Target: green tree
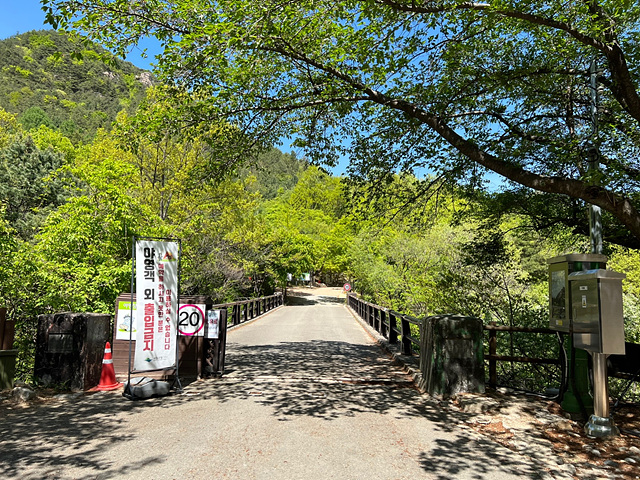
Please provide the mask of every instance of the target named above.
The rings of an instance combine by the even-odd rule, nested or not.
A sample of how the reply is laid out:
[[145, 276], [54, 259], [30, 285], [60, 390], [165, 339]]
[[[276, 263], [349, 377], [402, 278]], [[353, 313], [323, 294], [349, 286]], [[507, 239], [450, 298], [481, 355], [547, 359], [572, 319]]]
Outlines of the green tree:
[[257, 194], [250, 192], [253, 179], [235, 178], [235, 170], [226, 168], [227, 155], [243, 149], [238, 141], [237, 130], [227, 124], [199, 126], [187, 132], [176, 129], [172, 101], [161, 87], [149, 89], [146, 100], [135, 116], [130, 117], [123, 113], [119, 115], [111, 142], [120, 149], [137, 173], [132, 195], [155, 212], [171, 235], [183, 239], [183, 268], [182, 287], [185, 294], [208, 295], [220, 301], [227, 301], [245, 295], [250, 286], [250, 273], [243, 267], [242, 252], [247, 252], [245, 235], [251, 228], [253, 211], [256, 207]]
[[30, 137], [17, 137], [14, 141], [4, 148], [0, 149], [0, 202], [4, 203], [6, 207], [5, 216], [20, 237], [24, 239], [30, 239], [36, 233], [44, 218], [54, 209], [63, 203], [68, 194], [65, 190], [63, 182], [57, 177], [57, 171], [63, 164], [62, 155], [51, 149], [41, 150], [36, 146]]
[[0, 249], [3, 253], [3, 260], [0, 264], [0, 305], [5, 306], [10, 296], [10, 285], [13, 279], [16, 275], [15, 256], [18, 249], [18, 242], [14, 231], [5, 217], [5, 209], [4, 205], [0, 204]]
[[[640, 237], [637, 154], [640, 107], [638, 88], [637, 38], [639, 13], [638, 6], [617, 0], [593, 0], [573, 3], [496, 1], [487, 3], [380, 0], [351, 1], [305, 0], [293, 3], [222, 0], [214, 3], [190, 0], [177, 7], [171, 2], [42, 0], [50, 24], [84, 33], [124, 56], [143, 36], [156, 36], [166, 47], [158, 62], [158, 74], [167, 82], [194, 94], [202, 101], [189, 105], [184, 115], [189, 121], [224, 117], [253, 135], [272, 141], [283, 135], [298, 135], [298, 143], [312, 148], [313, 155], [332, 163], [341, 152], [350, 154], [352, 171], [368, 177], [383, 177], [396, 170], [430, 169], [475, 184], [482, 173], [488, 170], [527, 188], [596, 204], [608, 212], [630, 235], [616, 240], [638, 245]], [[600, 135], [590, 137], [588, 68], [594, 57], [599, 66], [596, 78], [601, 101]], [[588, 170], [588, 154], [596, 150], [604, 167], [597, 175]]]
[[20, 122], [23, 126], [25, 130], [35, 129], [41, 126], [49, 127], [49, 128], [53, 127], [53, 123], [45, 111], [41, 107], [34, 106], [26, 110], [19, 118]]
[[276, 148], [272, 148], [260, 154], [259, 154], [254, 164], [248, 166], [241, 172], [241, 176], [252, 175], [257, 179], [252, 188], [259, 192], [263, 199], [268, 200], [275, 198], [278, 194], [293, 189], [296, 185], [300, 176], [308, 166], [308, 161], [305, 159], [300, 159], [296, 157], [295, 153], [285, 154]]
[[[288, 240], [282, 244], [300, 246], [292, 249], [305, 255], [296, 254], [302, 265], [294, 266], [297, 260], [288, 261], [289, 273], [293, 275], [304, 273], [311, 273], [320, 278], [331, 283], [348, 269], [347, 246], [351, 237], [350, 224], [341, 220], [346, 207], [345, 193], [341, 179], [329, 175], [317, 167], [311, 166], [304, 171], [293, 189], [264, 204], [263, 208], [267, 225], [273, 231], [278, 242], [284, 237]], [[274, 257], [274, 261], [283, 262]]]
[[15, 139], [17, 135], [22, 135], [24, 132], [17, 120], [15, 116], [5, 111], [4, 109], [0, 108], [0, 148], [4, 148]]
[[43, 311], [80, 311], [111, 312], [117, 295], [129, 289], [131, 274], [131, 239], [134, 234], [152, 236], [164, 233], [163, 226], [156, 215], [134, 196], [136, 173], [135, 167], [128, 161], [126, 154], [115, 147], [106, 137], [78, 151], [76, 163], [68, 169], [76, 180], [79, 192], [49, 215], [35, 241], [32, 251], [37, 267], [35, 284], [39, 287], [39, 302]]

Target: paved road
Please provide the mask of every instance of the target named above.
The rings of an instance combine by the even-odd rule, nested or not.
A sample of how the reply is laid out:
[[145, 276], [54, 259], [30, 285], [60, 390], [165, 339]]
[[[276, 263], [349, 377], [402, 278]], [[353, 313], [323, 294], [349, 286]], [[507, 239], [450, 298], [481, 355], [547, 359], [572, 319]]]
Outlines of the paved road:
[[26, 480], [48, 478], [71, 479], [287, 479], [521, 479], [539, 478], [529, 460], [486, 440], [470, 437], [468, 431], [456, 425], [461, 419], [413, 389], [406, 375], [382, 352], [344, 306], [327, 297], [300, 296], [295, 305], [283, 307], [258, 320], [228, 332], [227, 373], [222, 379], [196, 382], [187, 386], [183, 395], [133, 402], [124, 399], [119, 392], [106, 392], [57, 401], [45, 406], [0, 411], [0, 478]]

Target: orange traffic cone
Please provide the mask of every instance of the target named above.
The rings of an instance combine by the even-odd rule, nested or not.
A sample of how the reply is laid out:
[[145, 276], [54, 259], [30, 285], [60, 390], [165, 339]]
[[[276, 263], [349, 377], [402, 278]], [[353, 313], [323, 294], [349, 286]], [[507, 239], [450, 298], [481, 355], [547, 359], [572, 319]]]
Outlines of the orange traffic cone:
[[118, 388], [123, 384], [117, 382], [113, 365], [111, 346], [108, 341], [106, 344], [100, 381], [99, 385], [94, 389], [101, 391], [113, 390]]

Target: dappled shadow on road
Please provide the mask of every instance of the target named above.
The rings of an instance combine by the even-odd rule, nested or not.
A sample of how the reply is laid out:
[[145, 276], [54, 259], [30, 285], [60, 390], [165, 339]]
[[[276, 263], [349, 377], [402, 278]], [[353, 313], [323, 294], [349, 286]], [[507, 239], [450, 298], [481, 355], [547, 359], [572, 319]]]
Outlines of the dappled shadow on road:
[[390, 415], [397, 419], [427, 419], [432, 422], [433, 430], [443, 432], [442, 438], [427, 441], [431, 450], [415, 453], [422, 469], [433, 477], [441, 479], [462, 478], [484, 479], [495, 478], [496, 472], [527, 478], [540, 478], [535, 469], [523, 461], [523, 457], [516, 455], [499, 445], [480, 438], [470, 439], [471, 430], [463, 427], [471, 415], [444, 407], [444, 403], [418, 392], [406, 374], [393, 364], [391, 359], [375, 345], [350, 344], [345, 342], [316, 340], [309, 342], [286, 342], [270, 345], [252, 346], [229, 344], [227, 363], [230, 370], [222, 379], [214, 380], [216, 388], [208, 388], [204, 382], [193, 383], [190, 388], [202, 398], [214, 398], [221, 402], [250, 401], [269, 407], [272, 415], [284, 422], [303, 416], [333, 421], [345, 416], [352, 417], [369, 413]]
[[369, 413], [385, 414], [401, 420], [425, 418], [433, 422], [434, 430], [446, 433], [441, 438], [427, 439], [420, 449], [414, 445], [413, 455], [426, 473], [435, 478], [493, 478], [496, 471], [511, 475], [515, 470], [524, 478], [538, 478], [533, 470], [497, 444], [468, 438], [468, 429], [459, 428], [470, 417], [466, 414], [445, 408], [437, 401], [419, 393], [406, 375], [377, 346], [317, 340], [309, 342], [289, 342], [252, 346], [230, 343], [227, 348], [227, 371], [221, 379], [201, 380], [185, 386], [185, 394], [134, 402], [124, 399], [119, 392], [105, 392], [28, 408], [0, 406], [0, 478], [33, 480], [41, 478], [113, 479], [143, 477], [145, 465], [164, 461], [161, 456], [137, 457], [134, 451], [126, 467], [111, 461], [105, 451], [118, 442], [127, 442], [133, 433], [123, 433], [130, 417], [148, 408], [170, 409], [187, 403], [212, 408], [212, 402], [228, 403], [255, 402], [266, 407], [268, 412], [283, 423], [302, 417], [310, 417], [328, 422]]
[[223, 402], [240, 397], [254, 397], [257, 402], [270, 406], [279, 420], [286, 420], [291, 416], [307, 415], [330, 420], [344, 415], [351, 416], [364, 411], [386, 412], [416, 396], [414, 386], [409, 377], [396, 367], [391, 371], [391, 359], [383, 354], [377, 346], [318, 340], [309, 342], [288, 342], [272, 345], [249, 346], [229, 344], [228, 349], [227, 365], [229, 370], [221, 382], [230, 384], [231, 388], [219, 388], [211, 393]]
[[[0, 478], [6, 479], [15, 478], [26, 480], [48, 478], [73, 478], [81, 480], [115, 478], [125, 478], [144, 468], [147, 464], [165, 461], [161, 455], [142, 458], [132, 455], [131, 461], [124, 467], [116, 467], [104, 453], [110, 445], [128, 440], [119, 429], [124, 421], [114, 419], [114, 413], [127, 412], [133, 414], [141, 408], [147, 408], [152, 404], [134, 403], [126, 400], [117, 392], [103, 392], [66, 400], [50, 399], [41, 405], [24, 407], [6, 402], [0, 405], [0, 437], [2, 441], [0, 448]], [[76, 471], [72, 476], [68, 475], [69, 470]]]
[[483, 439], [475, 440], [459, 435], [455, 440], [435, 439], [433, 447], [430, 452], [423, 452], [420, 456], [421, 468], [433, 478], [441, 480], [449, 480], [453, 478], [469, 478], [478, 479], [495, 478], [496, 470], [521, 478], [540, 479], [540, 467], [536, 468], [531, 462], [505, 448], [500, 448], [494, 443]]

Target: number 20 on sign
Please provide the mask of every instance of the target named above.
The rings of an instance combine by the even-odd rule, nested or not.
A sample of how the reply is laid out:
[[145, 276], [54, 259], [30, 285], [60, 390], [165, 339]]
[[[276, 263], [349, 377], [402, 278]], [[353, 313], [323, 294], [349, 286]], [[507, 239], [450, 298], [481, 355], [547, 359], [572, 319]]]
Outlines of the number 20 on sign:
[[180, 306], [178, 316], [178, 331], [180, 335], [187, 336], [203, 336], [204, 320], [204, 312], [206, 307], [204, 305], [186, 304]]

